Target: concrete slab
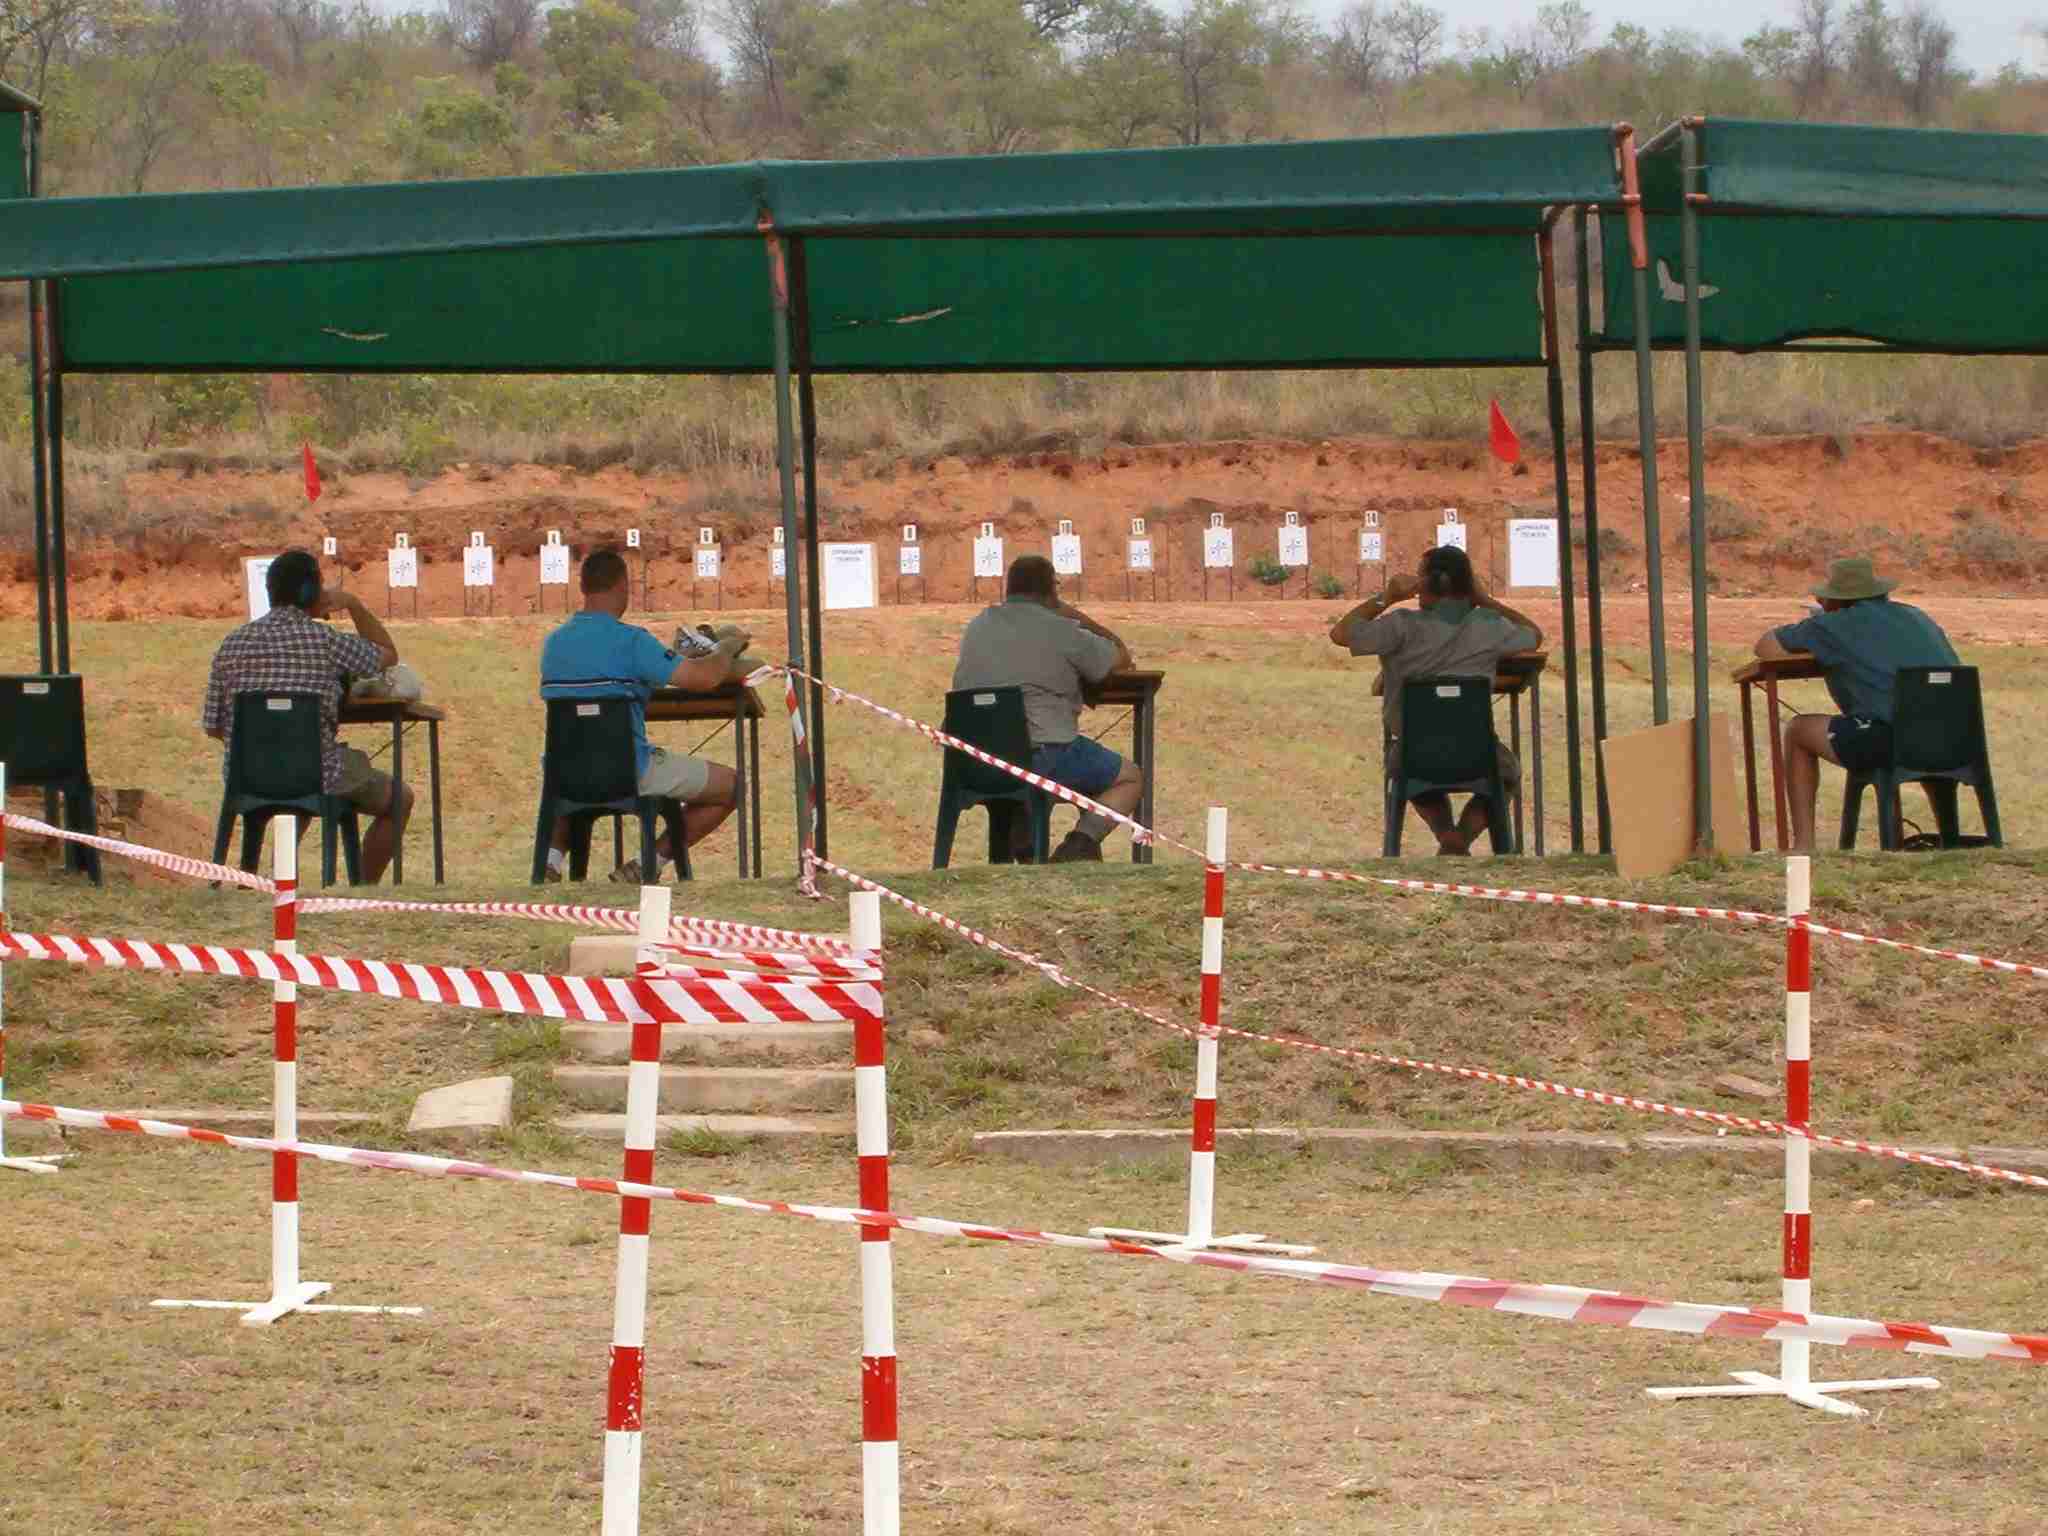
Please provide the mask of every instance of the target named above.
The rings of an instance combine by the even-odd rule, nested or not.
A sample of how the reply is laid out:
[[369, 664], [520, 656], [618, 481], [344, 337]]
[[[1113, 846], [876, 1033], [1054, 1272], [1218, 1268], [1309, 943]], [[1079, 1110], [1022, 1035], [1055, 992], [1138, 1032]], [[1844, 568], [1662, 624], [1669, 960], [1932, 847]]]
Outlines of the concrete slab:
[[[1439, 1132], [1365, 1128], [1236, 1128], [1217, 1130], [1218, 1151], [1309, 1151], [1317, 1155], [1365, 1162], [1384, 1158], [1446, 1155], [1496, 1166], [1543, 1166], [1581, 1169], [1606, 1167], [1628, 1155], [1628, 1143], [1620, 1138], [1566, 1133]], [[979, 1133], [973, 1138], [977, 1151], [1052, 1166], [1151, 1161], [1181, 1161], [1189, 1154], [1187, 1128], [1109, 1130], [1012, 1131]]]
[[510, 1075], [498, 1075], [439, 1087], [420, 1094], [416, 1100], [407, 1128], [410, 1133], [498, 1129], [509, 1126], [512, 1118], [513, 1080]]
[[[568, 974], [626, 976], [633, 974], [638, 950], [638, 938], [625, 934], [595, 934], [577, 937], [571, 941]], [[753, 969], [740, 962], [716, 962], [722, 969], [747, 970]]]
[[[852, 1116], [832, 1115], [772, 1116], [760, 1115], [664, 1115], [657, 1117], [657, 1133], [664, 1138], [672, 1133], [703, 1130], [732, 1136], [794, 1142], [810, 1138], [849, 1138], [855, 1133]], [[568, 1134], [609, 1141], [623, 1141], [625, 1118], [623, 1114], [588, 1112], [558, 1118], [553, 1124]]]
[[[851, 1061], [852, 1024], [839, 1023], [796, 1023], [701, 1025], [675, 1023], [662, 1026], [662, 1057], [699, 1051], [736, 1051], [791, 1055], [811, 1053]], [[566, 1053], [587, 1062], [618, 1063], [629, 1061], [632, 1029], [629, 1025], [565, 1024], [560, 1031]]]
[[[851, 1070], [788, 1068], [731, 1068], [666, 1066], [660, 1069], [659, 1107], [665, 1112], [740, 1113], [779, 1109], [832, 1109], [852, 1103], [854, 1078]], [[581, 1108], [623, 1111], [627, 1100], [628, 1067], [570, 1065], [556, 1068], [551, 1076], [569, 1102]]]

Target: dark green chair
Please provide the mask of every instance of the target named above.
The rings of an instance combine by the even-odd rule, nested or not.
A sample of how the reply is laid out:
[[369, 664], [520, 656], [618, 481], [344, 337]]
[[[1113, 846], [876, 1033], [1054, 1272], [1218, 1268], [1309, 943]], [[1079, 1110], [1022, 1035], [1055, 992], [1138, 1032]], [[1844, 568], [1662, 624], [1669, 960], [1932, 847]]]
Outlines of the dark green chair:
[[1484, 801], [1493, 853], [1522, 852], [1512, 827], [1508, 786], [1501, 777], [1492, 716], [1492, 678], [1431, 676], [1406, 679], [1399, 700], [1400, 776], [1385, 779], [1385, 824], [1383, 856], [1399, 856], [1407, 804], [1418, 795], [1441, 792], [1475, 794]]
[[265, 831], [276, 816], [286, 814], [321, 820], [321, 884], [334, 884], [338, 841], [349, 885], [361, 884], [358, 811], [352, 802], [323, 790], [324, 747], [320, 696], [307, 692], [249, 692], [236, 693], [232, 700], [233, 723], [226, 763], [226, 781], [217, 823], [212, 862], [225, 862], [237, 817], [244, 823], [239, 868], [257, 872]]
[[[1020, 812], [1029, 818], [1032, 859], [1044, 864], [1049, 854], [1052, 796], [958, 750], [946, 748], [935, 834], [933, 868], [947, 868], [960, 814], [976, 805], [989, 808], [989, 861], [994, 864], [1015, 862], [1012, 847], [1013, 818]], [[946, 696], [943, 731], [994, 756], [1027, 769], [1031, 766], [1032, 754], [1021, 687], [952, 690]]]
[[[87, 764], [82, 679], [78, 674], [0, 676], [0, 763], [5, 763], [7, 788], [38, 787], [62, 799], [61, 825], [66, 831], [97, 833], [96, 796]], [[98, 851], [83, 845], [66, 843], [66, 867], [85, 872], [95, 885], [102, 883]]]
[[1879, 847], [1894, 852], [1904, 844], [1899, 787], [1911, 781], [1923, 784], [1934, 810], [1941, 847], [1963, 847], [1958, 810], [1958, 785], [1973, 787], [1984, 828], [1984, 841], [1996, 848], [2003, 842], [1988, 751], [1978, 670], [1970, 666], [1900, 668], [1894, 681], [1891, 761], [1880, 769], [1848, 772], [1839, 841], [1842, 850], [1855, 847], [1863, 791], [1875, 790]]
[[607, 814], [614, 820], [615, 863], [623, 862], [622, 817], [637, 816], [640, 828], [640, 865], [645, 881], [653, 881], [659, 823], [666, 821], [680, 879], [691, 879], [681, 803], [640, 794], [638, 787], [638, 758], [629, 699], [545, 699], [546, 717], [542, 778], [530, 877], [535, 885], [544, 883], [554, 823], [565, 816], [570, 822], [569, 875], [578, 882], [586, 879], [593, 826]]

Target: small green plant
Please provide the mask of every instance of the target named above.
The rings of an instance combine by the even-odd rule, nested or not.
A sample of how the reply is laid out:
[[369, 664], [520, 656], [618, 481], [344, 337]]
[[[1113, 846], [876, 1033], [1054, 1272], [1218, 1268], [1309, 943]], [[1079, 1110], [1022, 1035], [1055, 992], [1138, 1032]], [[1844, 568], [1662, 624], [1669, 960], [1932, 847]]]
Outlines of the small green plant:
[[1271, 586], [1283, 585], [1289, 578], [1290, 570], [1271, 557], [1259, 556], [1250, 563], [1249, 574], [1254, 580], [1264, 585]]
[[1346, 594], [1342, 581], [1328, 572], [1317, 575], [1313, 583], [1313, 589], [1317, 596], [1328, 599], [1340, 598]]
[[706, 1126], [698, 1125], [675, 1131], [665, 1140], [666, 1149], [680, 1156], [703, 1158], [723, 1158], [735, 1155], [743, 1149], [744, 1144], [742, 1138]]

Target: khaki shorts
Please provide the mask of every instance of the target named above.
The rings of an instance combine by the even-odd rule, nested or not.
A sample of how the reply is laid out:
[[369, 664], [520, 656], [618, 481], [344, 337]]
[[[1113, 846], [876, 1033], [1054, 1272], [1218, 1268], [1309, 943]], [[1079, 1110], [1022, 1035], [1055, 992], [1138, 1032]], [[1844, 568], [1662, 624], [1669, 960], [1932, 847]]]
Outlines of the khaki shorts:
[[639, 776], [638, 788], [641, 794], [657, 798], [688, 802], [700, 797], [708, 788], [710, 777], [709, 765], [701, 759], [685, 754], [674, 754], [655, 746], [650, 760]]
[[359, 749], [342, 746], [340, 776], [335, 794], [372, 816], [384, 814], [392, 805], [395, 782], [392, 776], [375, 768], [368, 756]]

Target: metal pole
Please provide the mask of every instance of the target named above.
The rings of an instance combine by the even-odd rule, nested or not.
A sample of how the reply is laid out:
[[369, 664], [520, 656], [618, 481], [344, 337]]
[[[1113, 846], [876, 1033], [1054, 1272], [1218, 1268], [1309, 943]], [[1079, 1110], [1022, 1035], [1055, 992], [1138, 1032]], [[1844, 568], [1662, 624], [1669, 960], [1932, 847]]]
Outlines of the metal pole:
[[811, 682], [811, 742], [813, 783], [817, 786], [815, 839], [817, 853], [824, 858], [828, 853], [828, 808], [824, 791], [826, 775], [824, 691], [825, 663], [823, 637], [817, 490], [817, 436], [805, 241], [799, 238], [789, 242], [792, 285], [793, 352], [797, 375], [802, 467], [804, 525]]
[[[791, 351], [789, 313], [789, 285], [784, 250], [769, 211], [763, 207], [757, 225], [765, 239], [771, 288], [777, 457], [781, 504], [781, 521], [786, 549], [795, 550], [797, 543], [797, 523], [794, 475], [795, 446], [790, 401]], [[799, 877], [809, 877], [804, 861], [807, 842], [806, 808], [809, 797], [809, 763], [800, 756], [795, 764], [796, 845]], [[787, 653], [792, 662], [805, 655], [798, 585], [792, 566], [785, 580]]]
[[1714, 846], [1710, 765], [1707, 519], [1703, 433], [1703, 384], [1701, 366], [1701, 344], [1699, 227], [1693, 199], [1699, 180], [1698, 119], [1687, 119], [1681, 137], [1684, 195], [1681, 201], [1681, 216], [1685, 325], [1685, 370], [1689, 488], [1689, 524], [1693, 673], [1696, 846], [1706, 851]]
[[1546, 219], [1538, 239], [1543, 287], [1544, 328], [1548, 409], [1554, 464], [1559, 540], [1561, 611], [1564, 651], [1564, 678], [1570, 844], [1573, 853], [1584, 852], [1584, 838], [1574, 580], [1570, 535], [1570, 479], [1565, 440], [1564, 400], [1554, 253], [1555, 220], [1561, 208]]
[[52, 596], [57, 673], [71, 672], [68, 614], [68, 564], [64, 490], [64, 420], [61, 330], [61, 286], [51, 286], [46, 294], [45, 311], [48, 321], [48, 416], [49, 452], [48, 469], [50, 504], [49, 532], [53, 571]]
[[1592, 720], [1595, 749], [1595, 785], [1597, 848], [1603, 855], [1611, 852], [1611, 828], [1604, 763], [1598, 750], [1607, 735], [1605, 660], [1601, 599], [1601, 565], [1597, 503], [1597, 466], [1594, 388], [1594, 354], [1591, 343], [1589, 223], [1587, 209], [1575, 210], [1579, 398], [1584, 520], [1587, 557], [1586, 575]]
[[1656, 416], [1652, 368], [1651, 319], [1648, 292], [1648, 245], [1632, 129], [1619, 130], [1621, 165], [1631, 249], [1637, 380], [1639, 444], [1643, 484], [1650, 651], [1654, 724], [1665, 724], [1669, 718], [1669, 694], [1665, 639], [1661, 530], [1659, 514], [1656, 453]]
[[[33, 279], [29, 285], [30, 380], [39, 671], [47, 675], [53, 671], [53, 645], [49, 540], [46, 429], [46, 357], [44, 341], [44, 283]], [[34, 198], [40, 193], [39, 114], [25, 114], [25, 131], [28, 136], [28, 194]]]

